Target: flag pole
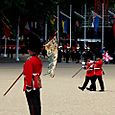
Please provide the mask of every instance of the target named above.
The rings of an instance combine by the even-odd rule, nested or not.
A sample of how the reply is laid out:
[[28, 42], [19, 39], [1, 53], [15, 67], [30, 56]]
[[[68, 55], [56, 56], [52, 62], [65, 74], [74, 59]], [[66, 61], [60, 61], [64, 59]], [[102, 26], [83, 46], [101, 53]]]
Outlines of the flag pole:
[[71, 21], [72, 9], [72, 5], [70, 5], [70, 49], [72, 44], [71, 41]]
[[57, 35], [57, 39], [59, 43], [59, 5], [57, 5], [57, 32], [58, 30]]
[[46, 19], [45, 26], [45, 43], [47, 40], [47, 21]]
[[84, 49], [86, 46], [86, 11], [87, 13], [86, 9], [87, 10], [86, 6], [86, 2], [85, 4], [84, 8], [85, 6], [84, 17]]
[[5, 41], [4, 48], [4, 57], [7, 57], [6, 51], [7, 49], [7, 39], [5, 35], [3, 37]]
[[104, 47], [104, 1], [102, 4], [102, 50]]
[[17, 31], [16, 42], [16, 60], [18, 63], [19, 59], [19, 28], [20, 18], [19, 16], [18, 23]]

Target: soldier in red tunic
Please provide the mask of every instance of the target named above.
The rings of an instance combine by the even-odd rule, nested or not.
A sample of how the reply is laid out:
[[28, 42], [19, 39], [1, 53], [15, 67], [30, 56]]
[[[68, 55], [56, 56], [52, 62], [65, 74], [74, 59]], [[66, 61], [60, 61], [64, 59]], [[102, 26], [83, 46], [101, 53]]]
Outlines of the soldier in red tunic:
[[94, 85], [92, 87], [95, 92], [95, 86], [93, 82], [95, 81], [93, 81], [94, 73], [94, 61], [93, 61], [89, 59], [87, 60], [86, 69], [86, 75], [85, 80], [82, 87], [77, 87], [80, 89], [81, 89], [83, 92], [86, 87], [89, 81], [91, 80], [91, 83]]
[[98, 79], [101, 89], [100, 91], [104, 91], [104, 83], [102, 77], [103, 73], [103, 69], [102, 68], [103, 62], [101, 58], [97, 58], [97, 62], [96, 60], [94, 67], [95, 81], [97, 80], [95, 79]]
[[40, 88], [42, 87], [41, 85], [41, 81], [40, 77], [42, 70], [42, 62], [40, 58], [39, 59], [38, 55], [40, 52], [40, 48], [41, 50], [40, 45], [41, 47], [40, 40], [38, 39], [33, 37], [31, 38], [30, 36], [30, 42], [28, 46], [28, 53], [30, 54], [30, 58], [26, 60], [26, 61], [23, 66], [24, 82], [24, 87], [23, 89], [25, 92], [28, 104], [30, 112], [30, 115], [41, 115], [41, 109], [40, 94]]
[[103, 62], [101, 58], [99, 57], [98, 57], [96, 62], [95, 60], [94, 68], [94, 72], [93, 83], [91, 83], [90, 88], [86, 88], [91, 91], [93, 90], [93, 86], [95, 85], [95, 90], [96, 88], [96, 87], [95, 83], [98, 78], [98, 80], [101, 88], [102, 89], [98, 91], [104, 91], [104, 83], [102, 77], [102, 76], [104, 73], [103, 69], [102, 68]]

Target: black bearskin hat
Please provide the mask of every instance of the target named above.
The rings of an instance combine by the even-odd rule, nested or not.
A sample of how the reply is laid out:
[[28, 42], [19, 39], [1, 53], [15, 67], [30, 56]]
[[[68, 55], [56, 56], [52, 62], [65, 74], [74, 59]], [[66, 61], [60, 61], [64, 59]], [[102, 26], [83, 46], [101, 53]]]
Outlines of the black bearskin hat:
[[31, 34], [30, 36], [29, 34], [29, 39], [27, 47], [27, 50], [30, 50], [38, 54], [41, 52], [41, 43], [39, 37], [37, 35]]

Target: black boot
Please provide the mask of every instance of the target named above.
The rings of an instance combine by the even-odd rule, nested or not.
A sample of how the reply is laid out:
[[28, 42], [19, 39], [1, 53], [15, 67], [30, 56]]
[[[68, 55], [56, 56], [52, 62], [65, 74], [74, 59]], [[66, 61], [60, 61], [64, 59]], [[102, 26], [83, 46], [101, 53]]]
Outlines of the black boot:
[[79, 86], [78, 88], [83, 91], [84, 91], [84, 88]]
[[96, 91], [96, 89], [88, 88], [86, 88], [87, 90], [92, 91]]
[[90, 91], [91, 91], [91, 88], [87, 88], [89, 87], [85, 88]]
[[99, 90], [99, 92], [104, 92], [104, 89], [100, 89], [102, 90]]

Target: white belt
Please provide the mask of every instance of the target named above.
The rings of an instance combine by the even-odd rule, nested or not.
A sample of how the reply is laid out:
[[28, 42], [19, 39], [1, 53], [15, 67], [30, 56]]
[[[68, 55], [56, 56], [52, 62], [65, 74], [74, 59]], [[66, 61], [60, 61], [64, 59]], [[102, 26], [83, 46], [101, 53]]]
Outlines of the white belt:
[[93, 69], [88, 69], [91, 70], [95, 70]]
[[35, 76], [40, 74], [39, 73], [34, 73], [31, 75]]
[[100, 68], [93, 68], [96, 69], [102, 69]]

